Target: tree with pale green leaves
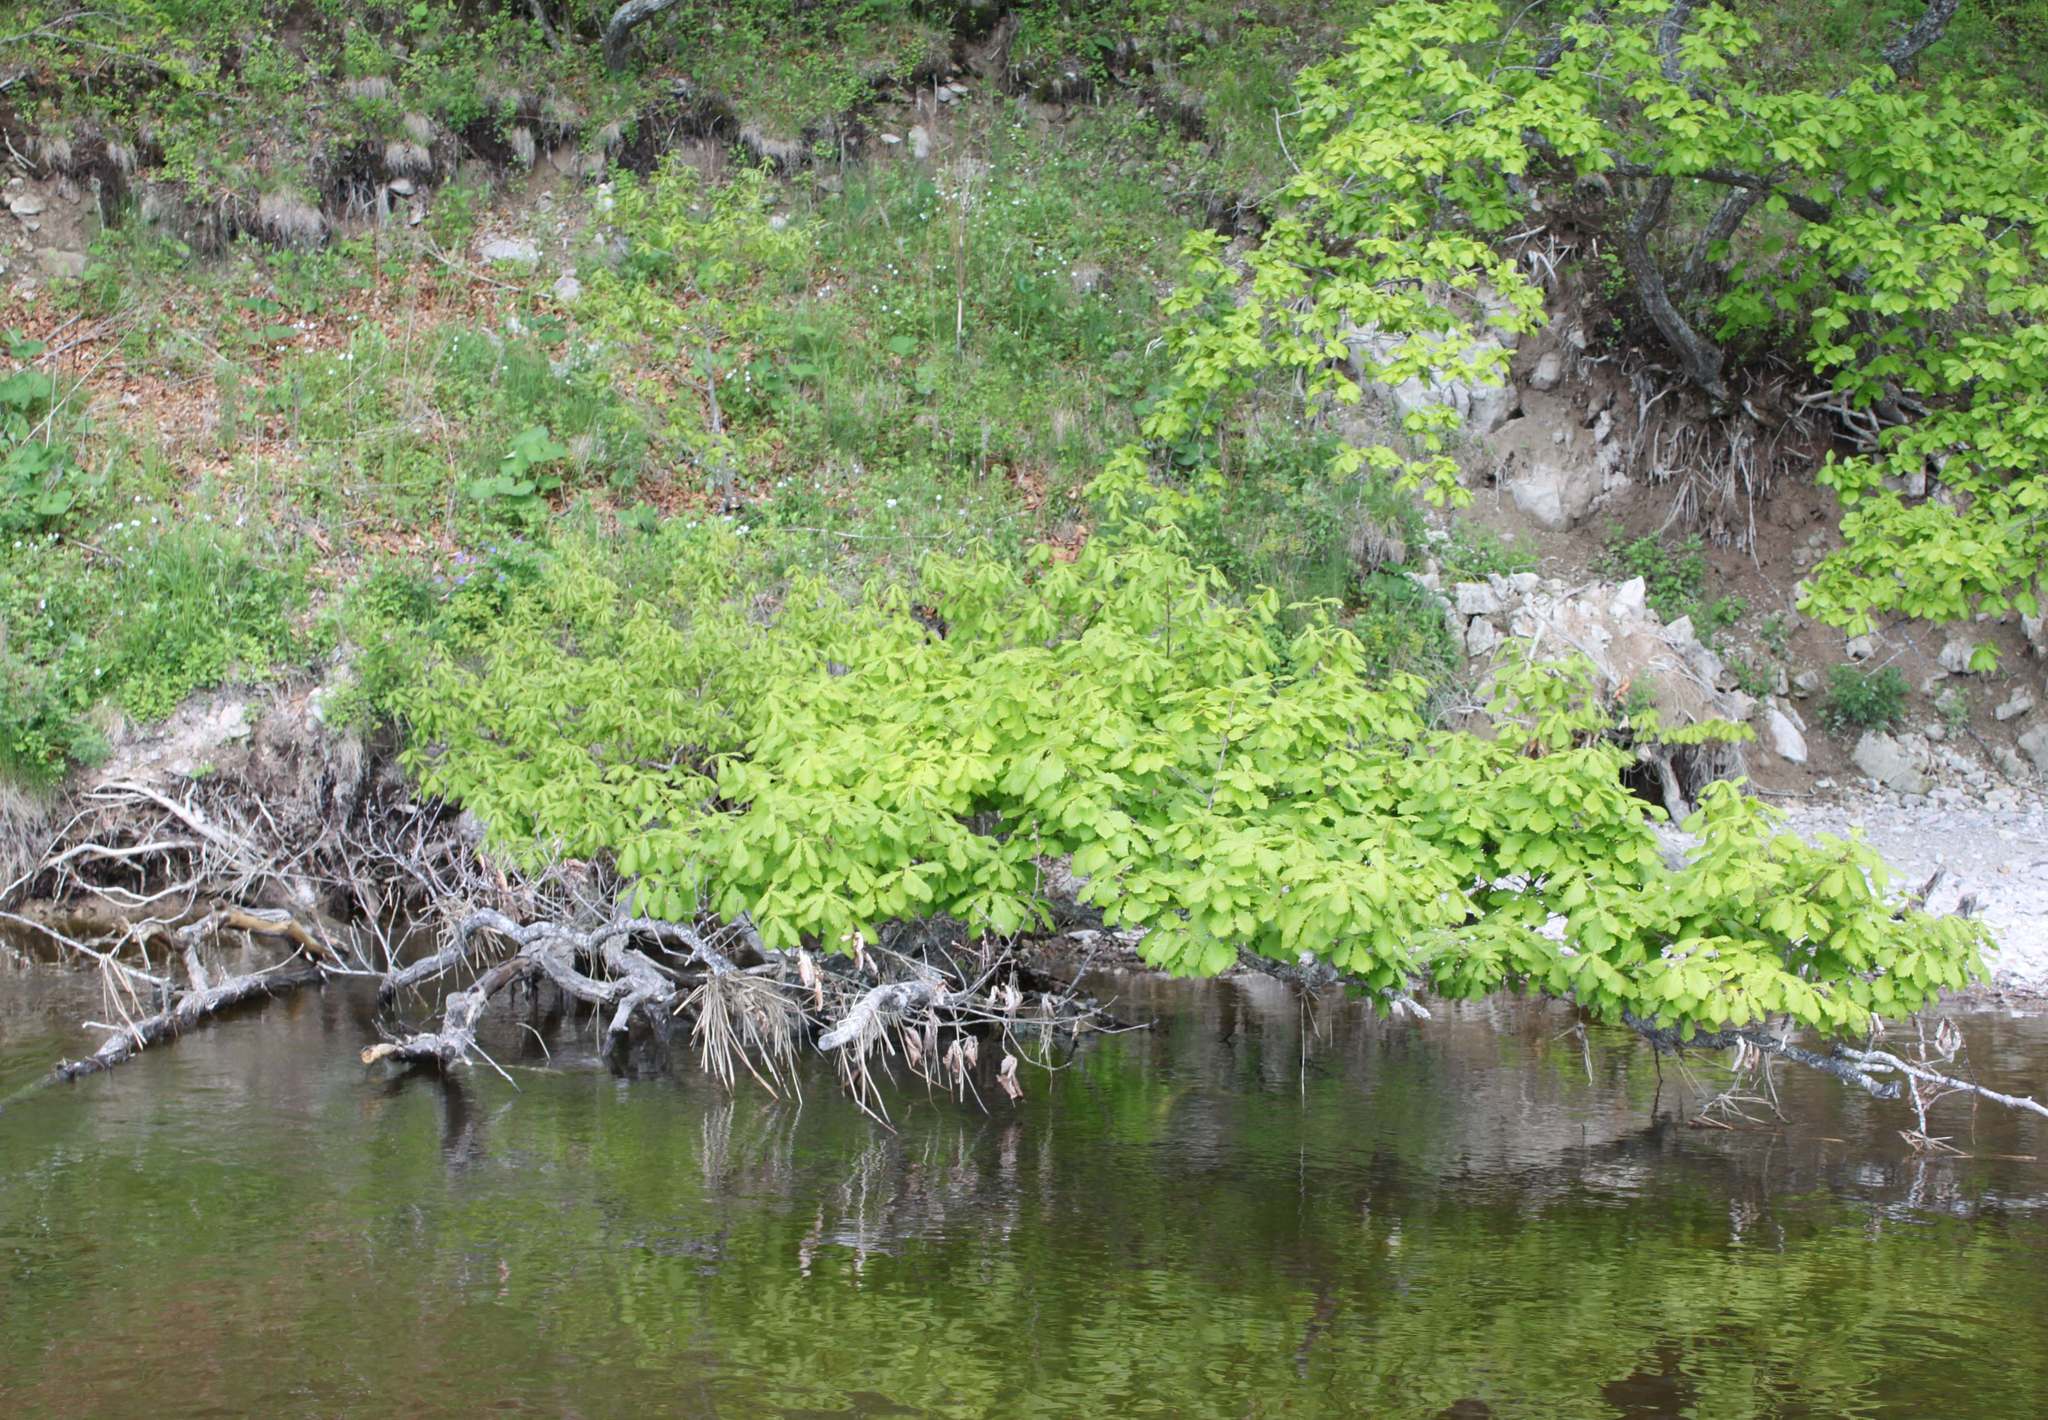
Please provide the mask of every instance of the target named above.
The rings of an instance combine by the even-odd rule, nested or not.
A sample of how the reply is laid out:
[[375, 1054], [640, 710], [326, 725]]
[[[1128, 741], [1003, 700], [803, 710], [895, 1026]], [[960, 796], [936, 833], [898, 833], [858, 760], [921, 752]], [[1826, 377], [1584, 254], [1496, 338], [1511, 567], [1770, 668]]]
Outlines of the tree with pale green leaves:
[[[1217, 441], [1237, 403], [1275, 374], [1294, 380], [1310, 401], [1355, 402], [1361, 381], [1500, 374], [1505, 352], [1468, 342], [1478, 307], [1495, 327], [1526, 331], [1541, 315], [1538, 292], [1503, 251], [1503, 237], [1541, 221], [1542, 198], [1587, 182], [1604, 192], [1627, 289], [1680, 375], [1721, 418], [1761, 419], [1736, 377], [1739, 350], [1789, 340], [1803, 348], [1819, 404], [1833, 408], [1864, 451], [1828, 462], [1818, 476], [1842, 498], [1847, 548], [1823, 562], [1804, 589], [1808, 611], [1858, 631], [1884, 611], [1938, 619], [2038, 608], [2048, 511], [2048, 116], [2017, 82], [1941, 76], [1935, 63], [1961, 0], [1932, 0], [1911, 24], [1871, 36], [1869, 53], [1821, 78], [1784, 63], [1745, 13], [1699, 0], [1641, 0], [1509, 11], [1489, 0], [1396, 0], [1298, 84], [1296, 175], [1275, 200], [1273, 225], [1237, 265], [1207, 233], [1189, 243], [1190, 274], [1170, 303], [1178, 378], [1143, 430], [1213, 485]], [[1408, 449], [1347, 449], [1334, 476], [1390, 476], [1455, 499], [1455, 470], [1443, 452], [1453, 413], [1410, 414]], [[1110, 487], [1132, 496], [1148, 485], [1141, 450], [1113, 470]], [[1170, 510], [1188, 483], [1147, 494]]]

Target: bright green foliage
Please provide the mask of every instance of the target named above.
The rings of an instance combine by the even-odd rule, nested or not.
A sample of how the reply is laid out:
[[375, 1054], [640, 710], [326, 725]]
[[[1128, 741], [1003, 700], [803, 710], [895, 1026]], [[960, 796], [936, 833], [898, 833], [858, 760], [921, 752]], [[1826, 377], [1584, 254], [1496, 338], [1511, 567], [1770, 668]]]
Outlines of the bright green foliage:
[[[53, 437], [51, 426], [57, 385], [49, 375], [28, 366], [0, 375], [0, 534], [11, 535], [40, 529], [56, 522], [74, 506], [85, 482], [68, 445]], [[32, 352], [33, 344], [22, 344], [15, 348]]]
[[422, 788], [472, 806], [509, 846], [615, 858], [649, 912], [752, 914], [768, 943], [845, 950], [892, 920], [946, 913], [977, 931], [1007, 936], [1038, 921], [1042, 859], [1067, 856], [1112, 925], [1146, 927], [1146, 959], [1176, 973], [1216, 973], [1249, 951], [1284, 961], [1323, 959], [1387, 994], [1419, 982], [1458, 996], [1517, 986], [1571, 995], [1602, 1016], [1629, 1009], [1689, 1028], [1784, 1015], [1828, 1032], [1864, 1030], [1873, 1015], [1913, 1009], [1979, 970], [1980, 925], [1899, 908], [1879, 862], [1860, 844], [1776, 834], [1771, 813], [1726, 784], [1710, 790], [1693, 825], [1706, 845], [1696, 864], [1672, 871], [1659, 856], [1649, 808], [1620, 785], [1626, 760], [1584, 666], [1533, 666], [1499, 683], [1497, 738], [1431, 728], [1422, 713], [1420, 680], [1366, 675], [1364, 647], [1316, 609], [1292, 631], [1270, 592], [1241, 605], [1169, 547], [1089, 545], [1073, 563], [930, 557], [910, 584], [873, 580], [855, 597], [788, 570], [771, 601], [759, 589], [781, 558], [726, 531], [663, 531], [668, 585], [631, 593], [574, 553], [546, 573], [473, 658], [440, 662], [405, 696]]
[[[1985, 81], [1902, 82], [1872, 48], [1825, 78], [1785, 70], [1753, 22], [1730, 7], [1636, 0], [1553, 9], [1526, 28], [1492, 0], [1395, 0], [1379, 9], [1340, 57], [1301, 76], [1298, 175], [1278, 194], [1278, 216], [1239, 269], [1212, 235], [1190, 239], [1188, 276], [1169, 302], [1177, 385], [1152, 411], [1144, 431], [1180, 465], [1213, 466], [1229, 413], [1263, 378], [1286, 375], [1315, 403], [1359, 398], [1348, 362], [1363, 359], [1371, 379], [1499, 374], [1500, 351], [1469, 344], [1476, 324], [1524, 330], [1538, 313], [1537, 294], [1495, 244], [1516, 224], [1534, 220], [1531, 193], [1586, 178], [1615, 194], [1614, 235], [1643, 232], [1641, 259], [1625, 262], [1630, 289], [1658, 326], [1687, 332], [1689, 375], [1719, 401], [1731, 401], [1718, 348], [1792, 338], [1846, 403], [1889, 424], [1879, 453], [1833, 464], [1823, 476], [1843, 497], [1848, 547], [1816, 570], [1804, 604], [1817, 615], [1859, 630], [1883, 610], [1954, 621], [1979, 610], [2034, 609], [2048, 525], [2048, 121], [2029, 92]], [[1336, 474], [1371, 470], [1455, 499], [1455, 468], [1441, 453], [1451, 411], [1408, 416], [1421, 458], [1381, 448], [1351, 449]], [[1365, 359], [1351, 333], [1360, 330], [1403, 339], [1385, 359]], [[1910, 500], [1884, 482], [1932, 475], [1936, 496]]]

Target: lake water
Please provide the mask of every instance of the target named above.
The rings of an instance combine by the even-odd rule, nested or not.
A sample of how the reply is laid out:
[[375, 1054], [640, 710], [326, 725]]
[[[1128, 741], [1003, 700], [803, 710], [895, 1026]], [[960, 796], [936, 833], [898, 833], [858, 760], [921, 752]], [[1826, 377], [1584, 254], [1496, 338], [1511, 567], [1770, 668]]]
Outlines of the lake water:
[[[1094, 1041], [1052, 1079], [1026, 1071], [1026, 1099], [977, 1107], [899, 1090], [890, 1133], [856, 1111], [817, 1069], [801, 1103], [721, 1090], [689, 1071], [627, 1083], [608, 1076], [570, 1026], [550, 1046], [502, 1022], [483, 1038], [517, 1086], [481, 1067], [453, 1082], [363, 1069], [368, 994], [334, 987], [238, 1016], [82, 1085], [17, 1094], [0, 1115], [0, 1415], [1372, 1416], [1377, 1417], [2028, 1417], [2048, 1413], [2048, 1163], [2043, 1122], [1953, 1103], [1943, 1118], [1971, 1160], [1916, 1160], [1896, 1135], [1904, 1115], [1804, 1071], [1781, 1079], [1786, 1124], [1740, 1132], [1690, 1128], [1671, 1117], [1682, 1082], [1667, 1061], [1660, 1112], [1653, 1058], [1623, 1033], [1578, 1034], [1560, 1007], [1443, 1008], [1433, 1022], [1387, 1023], [1334, 1003], [1314, 1015], [1272, 981], [1187, 984], [1114, 976], [1100, 984], [1153, 1030]], [[97, 1039], [68, 1023], [95, 1001], [79, 982], [40, 969], [0, 976], [0, 1098]], [[2048, 1022], [1978, 1012], [1961, 1018], [1980, 1077], [2011, 1090], [2048, 1086]]]

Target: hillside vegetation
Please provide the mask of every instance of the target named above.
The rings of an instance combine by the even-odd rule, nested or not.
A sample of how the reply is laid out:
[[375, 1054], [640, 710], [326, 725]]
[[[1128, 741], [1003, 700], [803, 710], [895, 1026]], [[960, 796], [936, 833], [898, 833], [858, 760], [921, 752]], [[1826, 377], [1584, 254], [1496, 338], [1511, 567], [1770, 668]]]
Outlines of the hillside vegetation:
[[[1580, 301], [1612, 357], [1656, 376], [1684, 417], [1731, 438], [1794, 403], [1827, 426], [1810, 478], [1840, 497], [1843, 543], [1805, 583], [1803, 610], [1855, 632], [1884, 615], [2038, 614], [2048, 449], [2042, 13], [2033, 5], [1841, 5], [1814, 15], [1703, 4], [986, 5], [672, 4], [603, 43], [613, 7], [120, 0], [83, 14], [35, 0], [0, 35], [0, 119], [26, 193], [91, 197], [85, 259], [12, 291], [0, 405], [0, 774], [38, 789], [99, 758], [121, 717], [160, 718], [194, 690], [333, 660], [348, 668], [327, 715], [397, 742], [421, 789], [478, 813], [507, 863], [606, 862], [649, 916], [749, 918], [769, 946], [859, 955], [890, 922], [939, 916], [998, 941], [1043, 922], [1048, 864], [1071, 863], [1086, 903], [1167, 969], [1213, 974], [1248, 955], [1333, 966], [1376, 997], [1536, 988], [1681, 1034], [1781, 1021], [1852, 1035], [1979, 972], [1982, 929], [1905, 903], [1860, 844], [1799, 842], [1730, 785], [1701, 796], [1696, 860], [1670, 868], [1624, 775], [1639, 748], [1742, 739], [1737, 725], [1669, 725], [1546, 646], [1476, 687], [1422, 569], [1475, 578], [1526, 566], [1514, 548], [1455, 519], [1474, 482], [1453, 408], [1374, 414], [1373, 391], [1407, 381], [1503, 380], [1508, 356], [1480, 331], [1534, 331], [1556, 299]], [[1546, 222], [1571, 238], [1535, 259], [1525, 238]], [[1685, 547], [1618, 543], [1657, 569]], [[1706, 613], [1696, 573], [1664, 590]], [[36, 194], [15, 219], [57, 221]]]

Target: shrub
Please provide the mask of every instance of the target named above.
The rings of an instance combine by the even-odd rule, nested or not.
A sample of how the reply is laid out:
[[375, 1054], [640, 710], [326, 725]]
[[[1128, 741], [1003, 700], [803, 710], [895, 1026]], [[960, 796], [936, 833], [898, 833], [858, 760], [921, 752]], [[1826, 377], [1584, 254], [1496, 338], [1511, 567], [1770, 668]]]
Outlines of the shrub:
[[1822, 719], [1829, 728], [1838, 732], [1875, 730], [1886, 731], [1896, 727], [1903, 718], [1907, 684], [1902, 674], [1893, 666], [1865, 672], [1852, 665], [1840, 665], [1831, 669], [1827, 691], [1822, 704]]

